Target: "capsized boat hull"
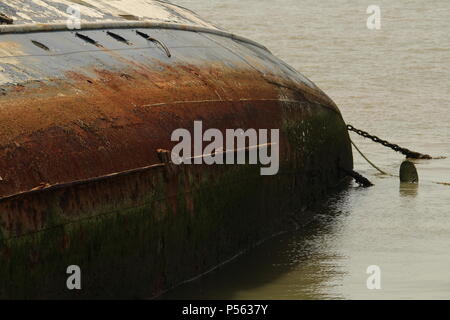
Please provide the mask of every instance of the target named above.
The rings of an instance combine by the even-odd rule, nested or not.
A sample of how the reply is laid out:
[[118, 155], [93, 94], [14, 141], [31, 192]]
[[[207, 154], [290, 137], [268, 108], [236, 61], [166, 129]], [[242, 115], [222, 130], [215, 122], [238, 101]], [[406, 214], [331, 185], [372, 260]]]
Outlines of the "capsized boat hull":
[[[123, 298], [152, 297], [225, 261], [259, 241], [293, 225], [293, 220], [304, 219], [301, 209], [321, 199], [346, 176], [339, 168], [351, 169], [353, 164], [350, 143], [345, 124], [335, 104], [315, 85], [260, 46], [215, 33], [165, 28], [115, 28], [84, 29], [78, 32], [97, 41], [97, 46], [67, 30], [0, 34], [1, 67], [0, 128], [0, 245], [0, 298]], [[156, 150], [172, 148], [171, 133], [178, 128], [193, 129], [194, 120], [202, 120], [204, 128], [233, 129], [280, 129], [280, 169], [276, 176], [261, 176], [259, 165], [189, 165], [175, 166], [162, 162]], [[82, 269], [82, 290], [68, 290], [66, 268], [76, 264]], [[165, 45], [170, 54], [161, 46], [142, 38], [136, 31], [148, 34]], [[112, 31], [130, 43], [125, 43], [108, 35], [105, 31]], [[48, 50], [31, 41], [46, 45]]]

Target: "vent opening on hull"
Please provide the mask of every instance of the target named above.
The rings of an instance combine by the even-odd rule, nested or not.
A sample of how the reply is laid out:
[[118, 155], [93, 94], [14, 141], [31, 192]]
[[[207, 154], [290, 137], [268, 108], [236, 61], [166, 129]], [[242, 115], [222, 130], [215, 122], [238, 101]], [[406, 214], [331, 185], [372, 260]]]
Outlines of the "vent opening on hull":
[[131, 41], [130, 43], [128, 40], [121, 36], [115, 33], [108, 31], [107, 30], [107, 35], [108, 35], [116, 40], [120, 42], [122, 42], [128, 45], [131, 45]]
[[171, 57], [171, 54], [168, 47], [162, 42], [154, 38], [143, 32], [136, 30], [136, 33], [140, 36], [144, 38], [149, 41], [159, 44], [169, 58]]
[[75, 33], [76, 36], [81, 39], [84, 40], [84, 41], [99, 47], [101, 47], [101, 46], [97, 41], [93, 39], [88, 36], [81, 34], [77, 32], [78, 33]]
[[43, 44], [43, 43], [33, 40], [30, 41], [36, 46], [46, 51], [50, 51], [50, 48]]

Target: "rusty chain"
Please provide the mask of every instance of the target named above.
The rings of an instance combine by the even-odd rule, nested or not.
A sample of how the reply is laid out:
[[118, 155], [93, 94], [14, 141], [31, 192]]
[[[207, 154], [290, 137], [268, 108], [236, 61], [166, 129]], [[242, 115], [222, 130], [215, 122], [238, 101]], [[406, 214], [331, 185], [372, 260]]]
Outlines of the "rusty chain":
[[349, 170], [342, 168], [340, 168], [341, 170], [354, 179], [356, 183], [365, 188], [367, 188], [373, 186], [375, 185], [366, 178], [357, 172], [353, 170]]
[[379, 143], [386, 147], [388, 147], [397, 152], [399, 152], [403, 154], [408, 158], [415, 159], [433, 159], [430, 155], [418, 153], [410, 150], [406, 148], [401, 147], [396, 144], [391, 143], [378, 137], [374, 135], [371, 135], [365, 131], [357, 129], [351, 125], [347, 125], [347, 129], [350, 131], [357, 133], [359, 135], [365, 137], [363, 138], [368, 138], [377, 143]]

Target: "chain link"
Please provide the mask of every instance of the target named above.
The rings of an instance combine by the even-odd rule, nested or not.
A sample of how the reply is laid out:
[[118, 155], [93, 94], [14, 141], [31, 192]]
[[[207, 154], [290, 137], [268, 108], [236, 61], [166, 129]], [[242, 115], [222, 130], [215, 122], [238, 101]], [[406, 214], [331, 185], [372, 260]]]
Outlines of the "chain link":
[[404, 154], [407, 158], [416, 159], [433, 159], [430, 155], [418, 153], [410, 150], [406, 148], [401, 147], [396, 144], [391, 143], [378, 137], [374, 135], [371, 135], [365, 131], [357, 129], [351, 125], [347, 125], [347, 129], [350, 131], [357, 133], [359, 135], [369, 139], [386, 147], [390, 148], [395, 151]]
[[357, 172], [353, 170], [347, 170], [343, 168], [341, 168], [341, 170], [354, 179], [356, 183], [365, 188], [371, 187], [375, 185], [366, 178]]

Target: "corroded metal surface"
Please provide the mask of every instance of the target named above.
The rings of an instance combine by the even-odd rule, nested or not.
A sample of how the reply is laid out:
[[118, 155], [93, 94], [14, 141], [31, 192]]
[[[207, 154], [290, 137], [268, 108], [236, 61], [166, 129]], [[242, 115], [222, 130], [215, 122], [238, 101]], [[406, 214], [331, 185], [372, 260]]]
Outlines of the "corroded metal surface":
[[[99, 48], [76, 37], [71, 32], [60, 32], [50, 36], [45, 34], [2, 36], [4, 48], [10, 55], [0, 57], [3, 80], [0, 115], [3, 124], [0, 133], [0, 175], [3, 179], [0, 185], [0, 194], [4, 196], [46, 185], [90, 178], [149, 165], [157, 162], [154, 151], [159, 148], [171, 148], [170, 134], [175, 128], [190, 127], [194, 119], [203, 119], [206, 126], [221, 128], [244, 126], [250, 128], [278, 128], [280, 119], [279, 104], [285, 101], [308, 101], [334, 109], [334, 104], [314, 85], [277, 61], [262, 49], [245, 47], [223, 37], [179, 31], [145, 31], [168, 45], [173, 56], [169, 59], [161, 49], [129, 30], [117, 32], [134, 45], [124, 44], [108, 36], [103, 31], [86, 31], [82, 33], [102, 44]], [[44, 44], [56, 54], [48, 53], [31, 43], [31, 38]]]
[[[335, 104], [309, 80], [259, 46], [215, 34], [179, 30], [138, 28], [109, 30], [58, 31], [0, 35], [0, 258], [7, 263], [0, 264], [0, 297], [106, 297], [111, 294], [127, 297], [150, 296], [204, 271], [263, 238], [285, 227], [293, 212], [321, 198], [345, 176], [339, 168], [352, 169], [351, 147], [345, 124]], [[280, 129], [280, 173], [271, 177], [261, 177], [257, 166], [197, 165], [169, 169], [158, 156], [157, 149], [172, 149], [171, 134], [177, 128], [193, 129], [193, 120], [202, 120], [204, 128]], [[77, 263], [85, 270], [87, 284], [82, 293], [66, 292], [64, 267]], [[159, 41], [149, 41], [136, 31]]]

